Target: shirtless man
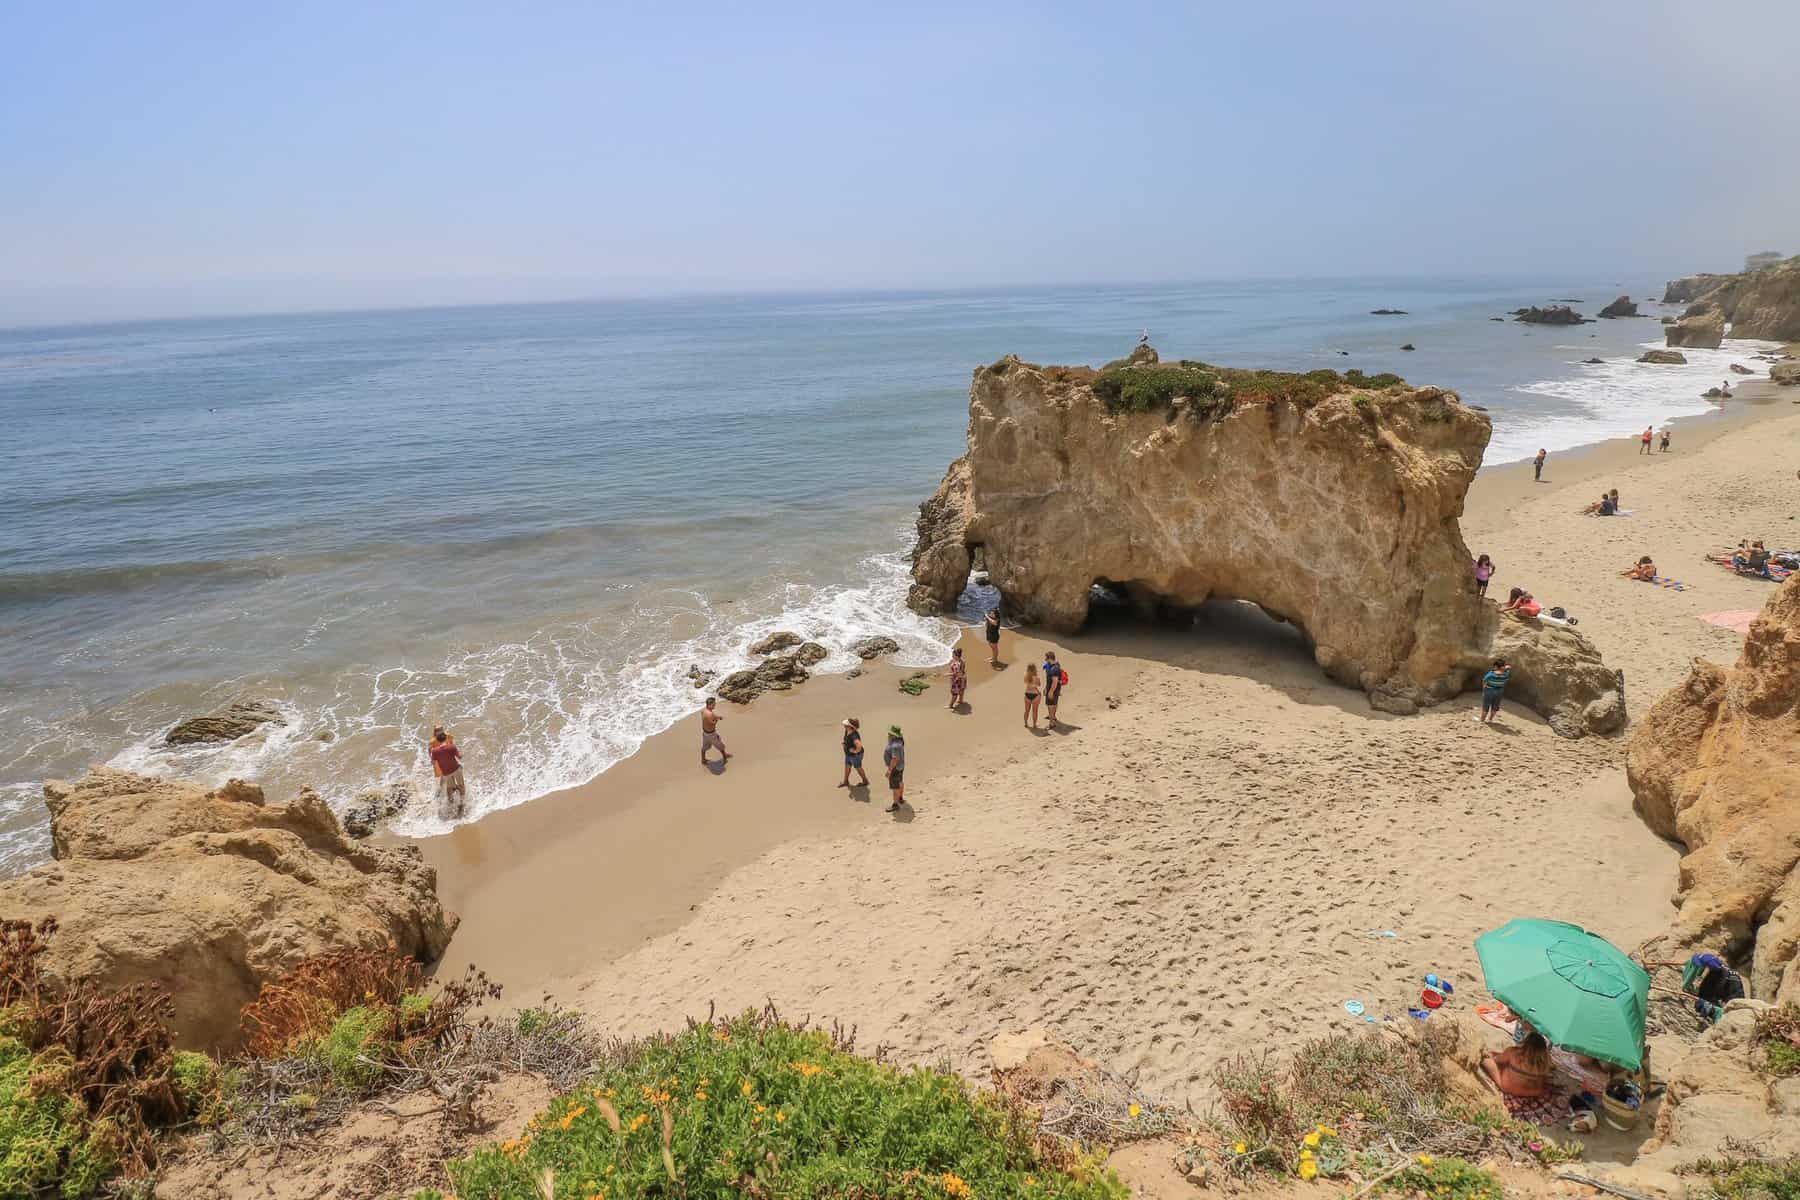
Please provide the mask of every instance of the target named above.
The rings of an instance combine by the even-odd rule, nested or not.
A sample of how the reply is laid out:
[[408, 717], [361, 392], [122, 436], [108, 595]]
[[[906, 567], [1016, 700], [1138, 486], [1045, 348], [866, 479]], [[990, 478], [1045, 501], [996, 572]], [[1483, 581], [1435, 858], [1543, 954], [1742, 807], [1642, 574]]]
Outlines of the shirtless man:
[[716, 711], [716, 697], [708, 696], [701, 715], [702, 725], [702, 746], [700, 760], [703, 766], [707, 764], [707, 751], [715, 748], [720, 752], [722, 764], [733, 756], [726, 750], [725, 744], [717, 731], [718, 724], [724, 716]]

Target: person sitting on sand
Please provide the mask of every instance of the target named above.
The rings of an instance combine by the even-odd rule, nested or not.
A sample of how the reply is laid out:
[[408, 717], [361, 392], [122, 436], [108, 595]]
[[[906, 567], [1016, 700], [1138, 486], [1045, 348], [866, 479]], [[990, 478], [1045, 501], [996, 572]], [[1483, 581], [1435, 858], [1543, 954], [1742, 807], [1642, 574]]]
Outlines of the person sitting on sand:
[[1624, 577], [1636, 580], [1654, 582], [1657, 577], [1656, 568], [1650, 556], [1642, 556], [1636, 565], [1621, 573]]
[[1515, 587], [1510, 590], [1508, 602], [1500, 608], [1502, 612], [1511, 613], [1523, 617], [1537, 617], [1541, 611], [1541, 606], [1530, 593], [1519, 587]]
[[1472, 570], [1476, 584], [1476, 590], [1478, 597], [1485, 597], [1488, 586], [1495, 569], [1494, 565], [1489, 556], [1483, 553], [1472, 564]]
[[1521, 1043], [1500, 1052], [1488, 1051], [1481, 1056], [1480, 1065], [1484, 1077], [1501, 1095], [1508, 1113], [1516, 1119], [1533, 1121], [1558, 1120], [1567, 1115], [1567, 1105], [1561, 1096], [1553, 1094], [1553, 1063], [1549, 1044], [1541, 1034], [1532, 1029]]
[[1741, 545], [1739, 551], [1732, 556], [1733, 567], [1741, 573], [1753, 575], [1764, 578], [1770, 578], [1768, 567], [1770, 555], [1761, 540], [1753, 541], [1747, 549]]
[[954, 647], [949, 665], [949, 701], [947, 707], [952, 710], [956, 710], [962, 704], [967, 684], [967, 676], [961, 647]]
[[844, 760], [843, 780], [838, 786], [842, 788], [850, 788], [850, 772], [854, 768], [859, 778], [859, 785], [866, 788], [870, 782], [863, 768], [863, 761], [865, 748], [860, 736], [860, 723], [858, 718], [850, 717], [843, 721], [842, 743]]

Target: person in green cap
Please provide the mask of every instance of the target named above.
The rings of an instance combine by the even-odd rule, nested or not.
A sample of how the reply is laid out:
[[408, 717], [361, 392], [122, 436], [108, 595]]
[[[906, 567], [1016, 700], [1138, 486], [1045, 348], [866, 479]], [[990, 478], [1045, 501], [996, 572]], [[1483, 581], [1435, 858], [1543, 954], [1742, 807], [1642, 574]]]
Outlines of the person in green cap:
[[901, 728], [897, 725], [891, 725], [888, 731], [888, 739], [883, 755], [883, 759], [892, 796], [892, 802], [885, 811], [892, 813], [897, 811], [904, 802], [903, 776], [905, 761], [905, 747]]

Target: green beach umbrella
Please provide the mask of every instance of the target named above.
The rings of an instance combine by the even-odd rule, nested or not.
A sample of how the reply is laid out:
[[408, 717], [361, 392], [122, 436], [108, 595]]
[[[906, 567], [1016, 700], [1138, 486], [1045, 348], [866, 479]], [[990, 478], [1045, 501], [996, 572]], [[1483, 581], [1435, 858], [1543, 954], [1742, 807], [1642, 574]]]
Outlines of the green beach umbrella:
[[1633, 1071], [1641, 1069], [1650, 978], [1643, 968], [1606, 940], [1575, 925], [1546, 919], [1518, 918], [1477, 938], [1475, 945], [1489, 990], [1551, 1043]]

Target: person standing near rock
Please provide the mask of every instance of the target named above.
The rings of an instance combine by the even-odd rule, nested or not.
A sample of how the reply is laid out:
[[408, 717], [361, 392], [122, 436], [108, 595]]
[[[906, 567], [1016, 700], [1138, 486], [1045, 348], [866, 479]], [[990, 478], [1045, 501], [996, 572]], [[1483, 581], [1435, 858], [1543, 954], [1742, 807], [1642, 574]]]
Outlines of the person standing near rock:
[[433, 730], [433, 739], [429, 751], [438, 785], [439, 796], [452, 817], [460, 817], [466, 806], [466, 788], [460, 762], [460, 750], [442, 725]]
[[888, 731], [888, 739], [883, 756], [888, 785], [891, 791], [892, 801], [885, 811], [892, 813], [897, 811], [904, 802], [904, 788], [903, 779], [905, 763], [905, 746], [901, 728], [897, 725], [891, 725]]
[[1000, 667], [999, 653], [1000, 631], [1000, 612], [997, 607], [989, 610], [985, 615], [984, 630], [990, 656], [990, 665], [996, 669]]
[[1653, 427], [1648, 425], [1641, 436], [1640, 455], [1646, 455], [1651, 453], [1651, 448], [1653, 437]]
[[1485, 597], [1495, 566], [1491, 560], [1490, 556], [1484, 553], [1479, 556], [1472, 564], [1472, 569], [1476, 585], [1476, 592], [1479, 597]]
[[716, 711], [716, 696], [709, 696], [706, 700], [701, 716], [702, 726], [702, 745], [700, 761], [703, 766], [707, 765], [707, 754], [709, 749], [717, 748], [721, 755], [721, 765], [733, 756], [727, 751], [721, 736], [717, 731], [718, 723], [723, 720], [723, 715]]
[[865, 748], [860, 736], [860, 724], [858, 718], [850, 717], [843, 721], [842, 741], [844, 757], [843, 781], [837, 786], [844, 788], [850, 788], [850, 773], [853, 767], [859, 776], [859, 785], [865, 787], [870, 784], [863, 767]]
[[1534, 481], [1541, 481], [1541, 474], [1547, 455], [1547, 450], [1541, 447], [1534, 458]]
[[1483, 688], [1481, 712], [1476, 719], [1478, 723], [1491, 723], [1498, 714], [1505, 689], [1510, 676], [1510, 667], [1506, 660], [1497, 658], [1493, 662], [1493, 668], [1484, 675], [1482, 681]]
[[962, 647], [954, 647], [949, 665], [949, 689], [950, 697], [947, 707], [955, 711], [962, 704], [967, 684], [966, 668], [963, 659]]
[[1057, 710], [1061, 691], [1068, 676], [1058, 661], [1054, 651], [1046, 651], [1042, 671], [1044, 686], [1044, 702], [1049, 725], [1053, 728], [1058, 725]]

